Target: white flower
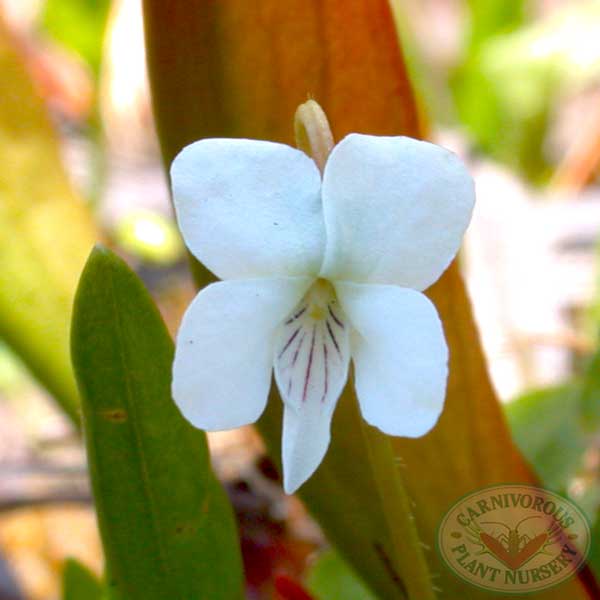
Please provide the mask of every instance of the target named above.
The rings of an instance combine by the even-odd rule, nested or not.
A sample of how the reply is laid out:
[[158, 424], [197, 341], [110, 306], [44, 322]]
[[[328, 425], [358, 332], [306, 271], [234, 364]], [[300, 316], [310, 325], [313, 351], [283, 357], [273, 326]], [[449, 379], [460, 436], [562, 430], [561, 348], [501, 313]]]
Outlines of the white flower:
[[301, 151], [282, 144], [242, 139], [206, 139], [185, 147], [172, 163], [171, 176], [178, 222], [187, 246], [221, 281], [203, 289], [188, 308], [178, 333], [172, 383], [173, 397], [184, 416], [196, 427], [211, 431], [234, 428], [256, 421], [265, 408], [273, 370], [284, 404], [283, 459], [285, 491], [292, 493], [311, 476], [325, 455], [329, 443], [332, 414], [347, 379], [350, 357], [354, 363], [356, 391], [364, 419], [387, 434], [419, 438], [433, 427], [442, 411], [447, 377], [447, 348], [437, 310], [421, 292], [437, 280], [455, 256], [470, 218], [474, 200], [473, 181], [456, 155], [435, 145], [405, 137], [378, 137], [351, 133], [332, 150], [322, 176], [313, 161]]

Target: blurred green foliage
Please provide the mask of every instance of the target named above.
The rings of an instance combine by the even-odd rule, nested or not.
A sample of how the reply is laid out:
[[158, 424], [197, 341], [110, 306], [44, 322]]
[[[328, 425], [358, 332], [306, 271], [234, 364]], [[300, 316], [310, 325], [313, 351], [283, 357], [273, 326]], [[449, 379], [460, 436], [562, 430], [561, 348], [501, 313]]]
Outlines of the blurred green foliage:
[[530, 7], [522, 0], [470, 0], [470, 24], [462, 61], [453, 75], [452, 84], [458, 116], [479, 150], [515, 169], [530, 180], [540, 182], [550, 173], [551, 161], [545, 149], [551, 119], [558, 100], [567, 93], [571, 95], [600, 77], [600, 47], [595, 42], [600, 25], [600, 4], [596, 0], [568, 5], [544, 19], [531, 23], [526, 20], [525, 9]]
[[[591, 553], [589, 563], [600, 578], [600, 477], [594, 464], [598, 461], [600, 446], [598, 437], [600, 416], [600, 349], [591, 358], [583, 375], [558, 386], [526, 393], [506, 406], [506, 412], [516, 443], [535, 469], [543, 486], [567, 496], [571, 496], [586, 513], [593, 528]], [[590, 465], [589, 461], [591, 455], [597, 455]]]
[[115, 232], [115, 236], [120, 247], [143, 260], [160, 265], [171, 264], [184, 257], [184, 246], [174, 221], [154, 212], [146, 210], [137, 210], [129, 213], [119, 224]]
[[25, 367], [17, 355], [12, 351], [10, 347], [0, 341], [0, 389], [3, 395], [9, 395], [22, 393], [24, 389], [30, 381], [30, 376]]
[[100, 70], [102, 60], [103, 40], [107, 20], [111, 5], [111, 0], [46, 0], [44, 7], [42, 22], [48, 33], [64, 46], [77, 53], [93, 70], [97, 74]]
[[0, 87], [4, 90], [0, 104], [0, 157], [3, 165], [0, 180], [0, 337], [12, 348], [73, 420], [77, 420], [78, 396], [69, 359], [68, 345], [70, 313], [75, 286], [89, 250], [99, 235], [87, 208], [75, 192], [63, 167], [58, 141], [42, 100], [36, 92], [24, 60], [7, 28], [0, 19]]
[[560, 386], [526, 393], [506, 406], [506, 412], [516, 443], [533, 466], [544, 484], [554, 490], [565, 492], [569, 483], [581, 467], [583, 454], [588, 445], [581, 417], [580, 404], [581, 382], [573, 382]]
[[377, 597], [373, 594], [336, 552], [332, 550], [328, 550], [319, 555], [311, 566], [307, 575], [307, 587], [316, 600], [376, 600]]
[[600, 578], [600, 514], [596, 514], [591, 531], [591, 545], [587, 560], [588, 564], [595, 574], [596, 578]]
[[481, 46], [486, 44], [490, 37], [515, 31], [525, 23], [525, 14], [526, 0], [467, 0], [468, 18], [469, 25], [466, 33], [467, 45], [467, 56], [473, 56]]
[[101, 600], [103, 596], [103, 589], [99, 580], [90, 570], [75, 559], [68, 559], [63, 567], [62, 584], [62, 600]]

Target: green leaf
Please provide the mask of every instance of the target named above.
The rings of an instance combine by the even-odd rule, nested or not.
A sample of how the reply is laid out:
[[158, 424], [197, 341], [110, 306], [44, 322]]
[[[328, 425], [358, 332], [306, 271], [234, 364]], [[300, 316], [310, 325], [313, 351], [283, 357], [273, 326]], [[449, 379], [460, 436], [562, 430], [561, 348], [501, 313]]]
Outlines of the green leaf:
[[[578, 90], [584, 90], [597, 80], [600, 63], [600, 54], [594, 43], [600, 19], [600, 8], [597, 2], [566, 3], [560, 10], [554, 11], [530, 24], [525, 24], [524, 18], [526, 3], [522, 0], [471, 0], [471, 32], [464, 62], [459, 68], [454, 81], [455, 100], [460, 118], [478, 146], [492, 156], [539, 181], [551, 171], [544, 145], [556, 103], [566, 94], [572, 97]], [[581, 57], [581, 48], [586, 48], [584, 61]]]
[[469, 24], [469, 43], [470, 51], [484, 43], [493, 35], [502, 34], [516, 29], [525, 22], [525, 0], [468, 0], [467, 3], [470, 15]]
[[320, 555], [312, 565], [307, 577], [307, 587], [317, 600], [376, 600], [376, 598], [352, 570], [335, 551], [329, 550]]
[[580, 396], [580, 407], [582, 423], [584, 430], [591, 433], [596, 432], [600, 429], [600, 350], [593, 355], [586, 369], [585, 375], [581, 384], [579, 392]]
[[582, 376], [574, 378], [562, 385], [534, 391], [525, 394], [506, 405], [506, 413], [516, 442], [527, 458], [535, 467], [545, 485], [555, 489], [566, 490], [570, 480], [577, 475], [583, 466], [584, 454], [598, 431], [600, 423], [600, 349], [589, 360]]
[[103, 590], [100, 582], [96, 576], [83, 565], [75, 559], [68, 559], [65, 563], [63, 570], [62, 581], [63, 591], [62, 600], [101, 600], [103, 595]]
[[581, 425], [580, 414], [580, 386], [574, 382], [560, 386], [528, 393], [506, 405], [506, 413], [516, 443], [527, 458], [535, 468], [543, 483], [551, 489], [565, 490], [569, 480], [580, 466], [583, 454], [587, 446], [587, 440]]
[[568, 494], [571, 483], [578, 477], [580, 483], [575, 500], [594, 524], [591, 535], [591, 547], [587, 562], [597, 578], [600, 574], [600, 486], [596, 470], [585, 463], [586, 452], [592, 451], [595, 455], [594, 445], [598, 429], [599, 410], [598, 405], [598, 369], [600, 362], [600, 352], [596, 352], [590, 361], [583, 376], [560, 386], [531, 392], [520, 397], [506, 406], [506, 413], [516, 441], [520, 448], [537, 470], [545, 486]]
[[22, 359], [37, 378], [54, 396], [69, 416], [77, 421], [78, 395], [70, 364], [68, 343], [71, 308], [77, 280], [91, 247], [99, 237], [87, 208], [73, 191], [61, 161], [59, 147], [44, 105], [34, 90], [23, 60], [0, 17], [0, 87], [3, 91], [0, 103], [0, 160], [2, 167], [0, 178], [0, 328], [0, 335]]
[[587, 562], [597, 577], [600, 577], [600, 511], [597, 511], [591, 533], [590, 540], [591, 541], [590, 550], [588, 555]]
[[111, 0], [46, 0], [43, 15], [43, 23], [46, 29], [54, 38], [65, 46], [79, 54], [98, 73], [101, 64], [104, 32], [109, 11], [111, 4]]
[[551, 90], [545, 91], [540, 85], [544, 80], [531, 73], [527, 73], [527, 97], [540, 101], [533, 109], [519, 111], [524, 92], [513, 85], [514, 75], [521, 63], [516, 60], [509, 64], [509, 71], [503, 74], [494, 74], [495, 53], [490, 51], [497, 42], [502, 43], [511, 33], [519, 30], [525, 23], [525, 0], [469, 0], [470, 23], [463, 63], [453, 75], [454, 98], [460, 119], [479, 148], [498, 159], [533, 176], [537, 175], [545, 165], [541, 155], [541, 143], [546, 130], [549, 101], [552, 96]]
[[88, 459], [100, 529], [108, 565], [110, 587], [127, 600], [221, 600], [241, 599], [243, 581], [240, 552], [232, 510], [224, 492], [211, 471], [205, 435], [191, 426], [180, 415], [171, 399], [170, 388], [173, 345], [157, 310], [143, 285], [122, 260], [107, 250], [98, 248], [93, 251], [82, 275], [75, 303], [72, 337], [73, 362], [81, 393]]

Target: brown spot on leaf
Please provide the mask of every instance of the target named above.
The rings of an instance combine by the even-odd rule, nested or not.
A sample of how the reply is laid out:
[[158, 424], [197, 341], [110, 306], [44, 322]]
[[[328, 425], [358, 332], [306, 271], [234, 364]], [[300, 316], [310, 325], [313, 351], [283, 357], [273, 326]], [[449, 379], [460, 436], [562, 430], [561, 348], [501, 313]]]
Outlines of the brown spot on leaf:
[[127, 421], [128, 416], [126, 411], [122, 409], [110, 409], [108, 410], [104, 410], [99, 413], [101, 417], [108, 421], [115, 423], [122, 423]]

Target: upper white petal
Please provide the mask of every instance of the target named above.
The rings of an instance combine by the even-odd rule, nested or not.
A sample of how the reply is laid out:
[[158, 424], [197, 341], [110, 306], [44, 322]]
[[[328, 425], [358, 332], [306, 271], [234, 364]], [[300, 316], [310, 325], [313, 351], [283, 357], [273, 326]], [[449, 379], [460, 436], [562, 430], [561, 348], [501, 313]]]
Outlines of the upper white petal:
[[274, 279], [226, 281], [212, 284], [201, 291], [186, 311], [177, 337], [172, 386], [173, 398], [184, 416], [195, 426], [207, 430], [220, 430], [238, 427], [255, 421], [264, 410], [271, 381], [275, 335], [278, 326], [312, 283], [310, 278], [282, 278]]
[[244, 139], [205, 139], [185, 147], [177, 156], [171, 166], [173, 197], [179, 226], [189, 250], [207, 267], [222, 279], [253, 278], [282, 276], [317, 275], [322, 261], [325, 239], [320, 190], [320, 175], [315, 163], [301, 151], [282, 144]]
[[429, 287], [445, 270], [458, 250], [464, 232], [469, 222], [474, 202], [474, 184], [462, 162], [452, 153], [438, 146], [406, 137], [380, 137], [352, 134], [345, 138], [333, 149], [325, 168], [322, 191], [327, 237], [325, 257], [321, 273], [325, 278], [358, 282], [394, 284], [419, 290]]
[[393, 286], [338, 283], [336, 287], [340, 301], [355, 331], [352, 342], [352, 354], [355, 370], [355, 384], [361, 410], [365, 420], [387, 434], [411, 437], [421, 437], [434, 426], [443, 408], [446, 387], [448, 351], [441, 324], [434, 305], [422, 294], [410, 289]]

